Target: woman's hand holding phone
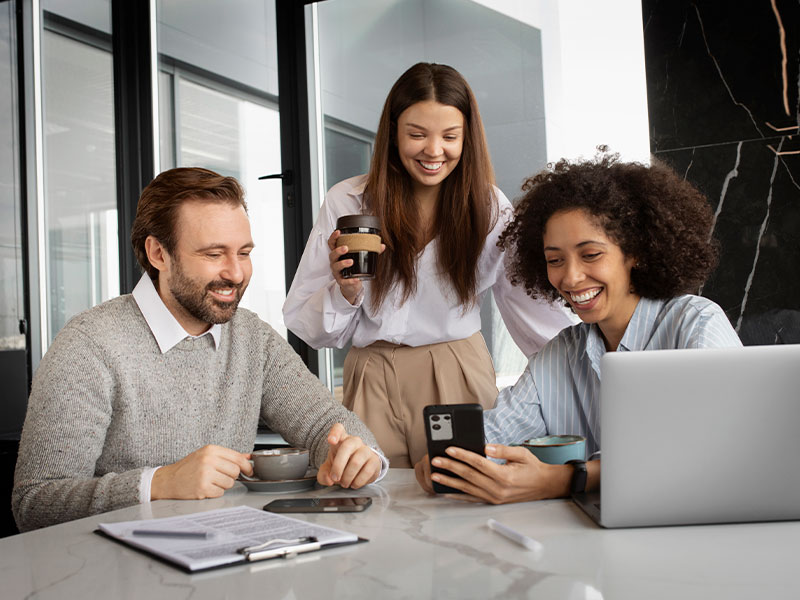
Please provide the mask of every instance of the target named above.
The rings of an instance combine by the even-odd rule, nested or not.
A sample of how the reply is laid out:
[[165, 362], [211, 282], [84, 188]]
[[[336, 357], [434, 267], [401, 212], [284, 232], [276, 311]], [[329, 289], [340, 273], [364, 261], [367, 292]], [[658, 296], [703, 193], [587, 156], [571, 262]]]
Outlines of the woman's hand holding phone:
[[423, 412], [427, 442], [428, 455], [431, 460], [430, 472], [432, 480], [431, 484], [433, 492], [445, 494], [450, 493], [461, 493], [460, 489], [445, 485], [433, 476], [441, 470], [438, 458], [445, 456], [450, 447], [457, 447], [482, 456], [484, 449], [483, 410], [479, 404], [475, 403], [446, 405], [431, 405], [424, 407]]
[[[431, 472], [426, 455], [414, 468], [420, 487], [432, 493], [434, 482], [464, 492], [452, 497], [468, 501], [498, 504], [536, 500], [564, 496], [564, 489], [568, 490], [573, 467], [567, 465], [550, 465], [542, 462], [525, 448], [493, 444], [484, 446], [487, 458], [457, 447], [449, 447], [446, 451], [447, 457], [435, 457], [432, 466], [452, 472], [454, 476]], [[496, 464], [491, 458], [506, 460], [505, 464]]]
[[421, 487], [429, 494], [435, 494], [432, 484], [430, 462], [429, 456], [426, 453], [419, 462], [416, 463], [414, 467], [416, 479]]

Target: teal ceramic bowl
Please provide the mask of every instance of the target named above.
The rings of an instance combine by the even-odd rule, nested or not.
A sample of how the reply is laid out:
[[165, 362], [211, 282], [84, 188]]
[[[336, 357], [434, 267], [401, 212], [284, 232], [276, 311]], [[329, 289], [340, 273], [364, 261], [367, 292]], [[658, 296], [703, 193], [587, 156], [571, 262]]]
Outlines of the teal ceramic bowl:
[[583, 436], [573, 435], [550, 435], [542, 437], [530, 439], [523, 442], [519, 445], [526, 448], [535, 455], [540, 460], [545, 463], [552, 464], [563, 464], [570, 460], [576, 459], [585, 460], [585, 452], [586, 440]]

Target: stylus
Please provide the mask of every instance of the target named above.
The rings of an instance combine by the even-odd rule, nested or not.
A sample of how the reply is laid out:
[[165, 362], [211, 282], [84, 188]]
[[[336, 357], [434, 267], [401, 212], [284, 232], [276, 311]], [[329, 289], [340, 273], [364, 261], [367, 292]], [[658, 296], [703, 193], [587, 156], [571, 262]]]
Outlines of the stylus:
[[495, 520], [490, 518], [487, 522], [488, 527], [492, 530], [502, 535], [508, 539], [532, 551], [540, 551], [543, 549], [543, 545], [539, 542], [514, 530], [507, 526], [502, 524]]

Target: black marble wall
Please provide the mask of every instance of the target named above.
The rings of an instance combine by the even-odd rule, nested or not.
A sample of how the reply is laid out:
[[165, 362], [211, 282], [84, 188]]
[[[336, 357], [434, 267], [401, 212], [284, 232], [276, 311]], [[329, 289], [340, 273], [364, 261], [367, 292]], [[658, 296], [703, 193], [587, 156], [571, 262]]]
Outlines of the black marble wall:
[[719, 267], [700, 292], [722, 306], [745, 344], [800, 343], [800, 97], [800, 2], [796, 0], [755, 0], [739, 3], [727, 1], [642, 0], [651, 144], [652, 154], [673, 167], [706, 194], [715, 212], [715, 234], [722, 247]]

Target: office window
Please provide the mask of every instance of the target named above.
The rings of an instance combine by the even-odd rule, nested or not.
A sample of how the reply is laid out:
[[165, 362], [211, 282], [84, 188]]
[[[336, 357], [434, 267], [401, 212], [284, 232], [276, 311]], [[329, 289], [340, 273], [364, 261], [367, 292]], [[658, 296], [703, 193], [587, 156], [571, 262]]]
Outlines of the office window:
[[159, 81], [161, 169], [177, 166], [200, 166], [237, 178], [245, 190], [255, 248], [252, 254], [253, 277], [241, 305], [254, 311], [285, 337], [286, 333], [281, 310], [285, 295], [285, 279], [282, 190], [280, 180], [258, 181], [261, 175], [281, 172], [279, 116], [277, 102], [277, 59], [274, 0], [245, 0], [235, 3], [188, 3], [175, 0], [157, 0], [158, 44], [162, 70]]
[[78, 3], [74, 0], [41, 0], [41, 8], [51, 15], [58, 15], [74, 23], [78, 23], [95, 31], [111, 35], [111, 0], [82, 0]]
[[[325, 186], [326, 190], [338, 182], [353, 176], [368, 172], [374, 141], [374, 133], [369, 131], [354, 127], [332, 118], [326, 118], [324, 130], [324, 164]], [[349, 342], [343, 349], [330, 349], [332, 360], [332, 385], [335, 395], [341, 399], [342, 391], [342, 383], [343, 363], [350, 348]]]
[[23, 297], [22, 247], [20, 241], [21, 205], [19, 171], [19, 152], [18, 109], [15, 41], [17, 36], [13, 35], [14, 18], [12, 2], [1, 2], [0, 7], [0, 149], [0, 282], [0, 350], [25, 349], [25, 337], [19, 333], [19, 320], [24, 318]]
[[96, 45], [47, 29], [42, 33], [42, 56], [45, 198], [44, 214], [47, 279], [46, 301], [48, 317], [48, 339], [52, 340], [68, 319], [85, 309], [119, 295], [119, 245], [117, 220], [113, 77], [112, 58], [108, 41]]
[[[174, 122], [177, 166], [201, 166], [236, 178], [245, 188], [253, 238], [257, 246], [252, 253], [253, 277], [241, 305], [254, 311], [285, 337], [286, 333], [281, 311], [285, 296], [283, 251], [284, 245], [281, 188], [279, 181], [259, 181], [258, 177], [269, 172], [280, 172], [279, 116], [276, 104], [263, 100], [245, 99], [242, 94], [209, 81], [202, 83], [178, 75], [175, 96]], [[161, 90], [162, 97], [169, 91]]]
[[4, 392], [0, 401], [0, 439], [15, 435], [21, 428], [25, 412], [25, 399], [27, 395], [26, 338], [20, 329], [20, 322], [25, 319], [23, 258], [21, 229], [22, 219], [19, 149], [20, 140], [18, 122], [19, 117], [16, 44], [14, 2], [0, 2], [0, 377], [3, 383]]
[[350, 177], [368, 172], [374, 141], [374, 132], [369, 131], [352, 126], [329, 117], [325, 119], [324, 136], [325, 168], [325, 189], [328, 189], [338, 182]]

